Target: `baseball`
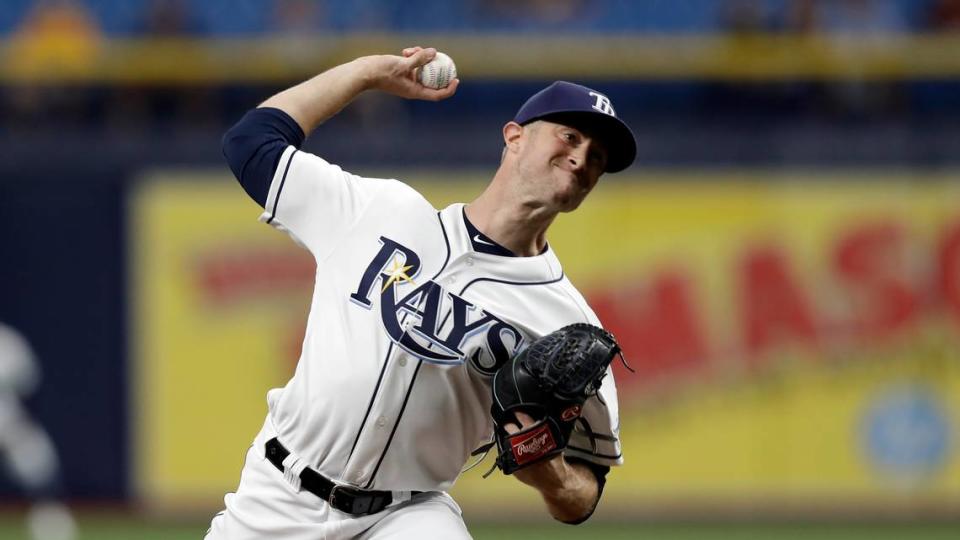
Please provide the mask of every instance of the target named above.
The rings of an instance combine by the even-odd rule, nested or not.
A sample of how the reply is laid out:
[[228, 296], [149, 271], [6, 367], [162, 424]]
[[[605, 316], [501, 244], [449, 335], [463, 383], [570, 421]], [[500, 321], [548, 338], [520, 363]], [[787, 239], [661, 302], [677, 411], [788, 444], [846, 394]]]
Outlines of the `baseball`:
[[457, 72], [456, 67], [452, 59], [447, 55], [441, 52], [437, 52], [434, 59], [419, 69], [417, 73], [417, 80], [424, 86], [429, 88], [438, 89], [447, 87], [453, 79], [457, 77]]

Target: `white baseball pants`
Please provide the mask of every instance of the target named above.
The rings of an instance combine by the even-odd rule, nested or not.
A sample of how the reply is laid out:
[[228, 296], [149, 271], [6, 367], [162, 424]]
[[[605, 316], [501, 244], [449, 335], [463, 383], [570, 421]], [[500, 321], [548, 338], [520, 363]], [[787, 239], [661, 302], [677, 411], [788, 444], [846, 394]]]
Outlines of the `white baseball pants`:
[[365, 540], [442, 538], [454, 540], [471, 538], [462, 519], [460, 508], [448, 494], [443, 492], [429, 492], [416, 495], [410, 500], [395, 504], [373, 515], [355, 516], [337, 510], [315, 495], [305, 490], [296, 490], [265, 457], [264, 446], [267, 436], [263, 430], [248, 451], [237, 491], [224, 496], [225, 509], [214, 517], [204, 540], [259, 540], [263, 539], [308, 540], [359, 539]]

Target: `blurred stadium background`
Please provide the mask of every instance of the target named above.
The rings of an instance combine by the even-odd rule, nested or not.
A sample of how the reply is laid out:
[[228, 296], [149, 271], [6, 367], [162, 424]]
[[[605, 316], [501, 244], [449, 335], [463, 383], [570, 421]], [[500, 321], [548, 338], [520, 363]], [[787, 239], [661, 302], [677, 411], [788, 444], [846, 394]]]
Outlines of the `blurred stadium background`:
[[529, 94], [559, 77], [605, 89], [638, 135], [639, 158], [634, 168], [605, 180], [580, 211], [559, 221], [551, 239], [569, 275], [624, 344], [637, 373], [618, 372], [626, 466], [612, 472], [601, 509], [591, 523], [576, 529], [550, 523], [534, 493], [508, 480], [479, 478], [489, 461], [464, 474], [454, 491], [477, 538], [639, 538], [959, 538], [960, 510], [960, 1], [952, 0], [317, 0], [3, 0], [0, 11], [0, 324], [0, 538], [66, 538], [73, 527], [77, 538], [199, 538], [237, 480], [242, 456], [263, 419], [266, 389], [285, 383], [297, 356], [314, 269], [306, 254], [256, 220], [257, 208], [233, 182], [220, 154], [219, 136], [246, 110], [285, 86], [361, 54], [395, 52], [411, 44], [436, 46], [456, 59], [463, 84], [455, 98], [437, 105], [366, 95], [310, 138], [307, 148], [356, 172], [397, 176], [419, 186], [437, 206], [476, 195], [500, 158], [499, 129]]

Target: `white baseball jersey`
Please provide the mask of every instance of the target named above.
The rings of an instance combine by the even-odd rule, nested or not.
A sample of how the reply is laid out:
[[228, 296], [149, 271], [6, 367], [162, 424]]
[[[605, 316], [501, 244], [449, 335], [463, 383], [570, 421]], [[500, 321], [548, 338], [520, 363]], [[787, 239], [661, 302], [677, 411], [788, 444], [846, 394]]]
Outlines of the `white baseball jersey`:
[[[295, 374], [285, 387], [268, 392], [269, 418], [280, 441], [313, 468], [332, 479], [366, 489], [444, 491], [452, 486], [473, 450], [492, 440], [490, 379], [495, 370], [534, 339], [573, 322], [599, 323], [598, 319], [565, 276], [552, 248], [535, 257], [505, 257], [473, 251], [461, 203], [438, 212], [420, 194], [399, 181], [362, 178], [290, 145], [282, 155], [260, 220], [287, 232], [314, 255], [317, 262], [316, 280], [302, 353]], [[619, 465], [622, 461], [618, 430], [617, 396], [612, 374], [608, 371], [598, 397], [590, 397], [566, 453], [604, 465]]]

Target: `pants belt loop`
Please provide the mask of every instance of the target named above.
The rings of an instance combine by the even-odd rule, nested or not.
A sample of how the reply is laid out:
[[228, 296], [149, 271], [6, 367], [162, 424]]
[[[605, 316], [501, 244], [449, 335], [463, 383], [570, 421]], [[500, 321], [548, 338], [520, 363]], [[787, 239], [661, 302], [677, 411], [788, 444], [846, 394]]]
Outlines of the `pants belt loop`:
[[291, 452], [282, 462], [284, 479], [298, 492], [301, 490], [301, 480], [300, 475], [306, 466], [306, 462], [297, 455]]
[[410, 500], [412, 496], [412, 491], [392, 491], [392, 501], [391, 506]]

